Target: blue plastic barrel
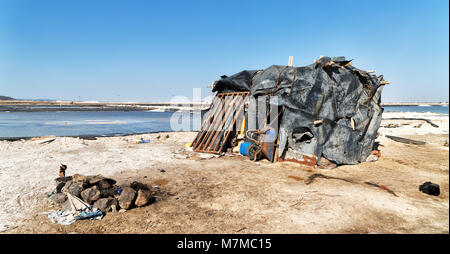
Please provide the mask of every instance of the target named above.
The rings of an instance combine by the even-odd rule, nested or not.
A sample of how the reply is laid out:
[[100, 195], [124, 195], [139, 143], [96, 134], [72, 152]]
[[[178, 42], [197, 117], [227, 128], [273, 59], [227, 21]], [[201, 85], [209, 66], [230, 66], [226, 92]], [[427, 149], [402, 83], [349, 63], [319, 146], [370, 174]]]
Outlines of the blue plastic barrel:
[[250, 142], [244, 142], [240, 144], [240, 154], [244, 155], [242, 156], [247, 156], [247, 151], [248, 147], [253, 143]]

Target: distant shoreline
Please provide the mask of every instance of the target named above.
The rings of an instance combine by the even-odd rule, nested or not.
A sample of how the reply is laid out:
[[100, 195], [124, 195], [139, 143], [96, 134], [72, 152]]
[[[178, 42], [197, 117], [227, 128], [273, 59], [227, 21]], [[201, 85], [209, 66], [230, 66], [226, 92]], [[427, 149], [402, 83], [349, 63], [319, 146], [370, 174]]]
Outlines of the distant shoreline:
[[[13, 112], [32, 112], [55, 111], [146, 111], [165, 112], [163, 111], [173, 112], [181, 110], [204, 110], [209, 108], [210, 104], [209, 102], [183, 103], [157, 102], [87, 102], [65, 101], [49, 101], [5, 100], [0, 100], [0, 112], [10, 111]], [[385, 102], [380, 105], [384, 107], [399, 106], [448, 106], [449, 102]]]
[[203, 110], [209, 108], [210, 103], [202, 102], [204, 103], [181, 103], [159, 102], [146, 102], [142, 103], [126, 102], [86, 102], [64, 101], [37, 101], [15, 100], [0, 100], [0, 112], [10, 111], [13, 112], [38, 112], [51, 111], [49, 112], [58, 111], [144, 111], [167, 112], [173, 112], [181, 110]]

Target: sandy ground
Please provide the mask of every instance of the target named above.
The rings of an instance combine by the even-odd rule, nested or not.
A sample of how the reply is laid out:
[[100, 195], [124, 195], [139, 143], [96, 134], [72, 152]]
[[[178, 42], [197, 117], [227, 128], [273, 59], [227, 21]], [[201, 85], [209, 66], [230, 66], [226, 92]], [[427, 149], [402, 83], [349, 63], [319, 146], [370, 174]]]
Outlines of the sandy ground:
[[[440, 128], [435, 128], [423, 121], [383, 120], [378, 139], [382, 156], [378, 161], [337, 167], [310, 167], [288, 162], [273, 164], [267, 161], [253, 162], [242, 156], [225, 156], [204, 159], [193, 153], [189, 159], [178, 155], [184, 148], [184, 144], [193, 141], [196, 133], [160, 133], [88, 140], [60, 137], [48, 144], [41, 144], [45, 139], [12, 142], [0, 141], [0, 230], [4, 233], [449, 233], [449, 162], [448, 139], [449, 117], [428, 113], [384, 113], [383, 118], [400, 117], [417, 117], [431, 119]], [[52, 224], [42, 212], [58, 208], [44, 195], [53, 190], [60, 163], [68, 164], [67, 175], [78, 173], [88, 175], [101, 174], [118, 180], [119, 184], [134, 181], [157, 185], [168, 194], [157, 198], [157, 202], [145, 207], [132, 209], [124, 213], [109, 213], [100, 221], [78, 221], [68, 226]], [[440, 184], [441, 195], [436, 197], [419, 192], [418, 186], [427, 181]], [[400, 144], [383, 136], [392, 135], [425, 141], [425, 145]], [[308, 185], [304, 181], [315, 172], [347, 180], [317, 178]], [[382, 189], [365, 184], [366, 180], [384, 186], [395, 192], [397, 197]], [[141, 138], [151, 138], [151, 144], [135, 144]], [[390, 124], [399, 124], [397, 128], [387, 128]]]

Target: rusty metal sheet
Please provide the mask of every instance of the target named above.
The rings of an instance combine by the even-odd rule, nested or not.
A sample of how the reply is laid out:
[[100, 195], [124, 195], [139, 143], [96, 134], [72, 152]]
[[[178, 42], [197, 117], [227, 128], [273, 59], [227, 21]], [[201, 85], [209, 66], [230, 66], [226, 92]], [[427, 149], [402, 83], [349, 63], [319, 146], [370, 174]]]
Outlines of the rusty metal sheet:
[[284, 159], [280, 157], [278, 158], [278, 162], [289, 161], [289, 162], [293, 162], [304, 165], [308, 166], [312, 166], [315, 167], [317, 163], [317, 159], [313, 154], [312, 156], [302, 155], [301, 158], [284, 158]]

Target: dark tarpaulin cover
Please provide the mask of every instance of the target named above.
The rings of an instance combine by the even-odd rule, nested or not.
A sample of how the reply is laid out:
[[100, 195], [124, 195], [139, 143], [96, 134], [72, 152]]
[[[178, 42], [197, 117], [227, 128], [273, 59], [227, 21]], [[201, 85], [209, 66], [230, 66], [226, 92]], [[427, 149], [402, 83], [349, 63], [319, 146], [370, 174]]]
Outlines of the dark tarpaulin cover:
[[[313, 64], [302, 67], [293, 67], [273, 65], [262, 71], [243, 71], [232, 76], [223, 78], [215, 83], [213, 91], [225, 92], [249, 91], [253, 97], [272, 95], [278, 96], [279, 105], [285, 108], [281, 119], [280, 130], [279, 157], [283, 156], [289, 148], [298, 150], [300, 146], [291, 140], [298, 133], [311, 132], [317, 143], [313, 152], [319, 163], [322, 156], [338, 164], [356, 164], [365, 160], [369, 156], [380, 125], [383, 110], [380, 105], [381, 99], [381, 92], [384, 85], [379, 85], [383, 79], [383, 75], [375, 76], [351, 66], [351, 60], [347, 60], [343, 57], [322, 57]], [[322, 120], [320, 124], [313, 124], [318, 120]]]
[[225, 75], [219, 80], [214, 83], [213, 92], [219, 91], [222, 92], [233, 92], [250, 91], [251, 81], [254, 75], [257, 71], [253, 70], [245, 70], [240, 72], [229, 77], [225, 76]]

